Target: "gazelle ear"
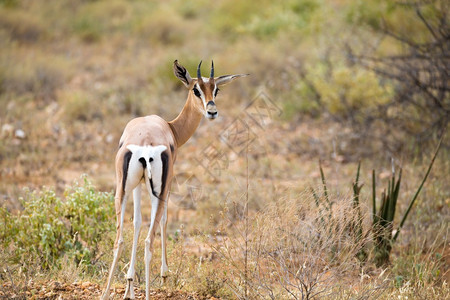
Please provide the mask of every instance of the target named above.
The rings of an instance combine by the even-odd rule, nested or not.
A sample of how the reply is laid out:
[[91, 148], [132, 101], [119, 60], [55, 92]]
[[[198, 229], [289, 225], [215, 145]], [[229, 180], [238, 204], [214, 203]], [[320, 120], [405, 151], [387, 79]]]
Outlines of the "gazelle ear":
[[184, 85], [188, 88], [190, 88], [193, 83], [193, 81], [189, 73], [186, 69], [186, 68], [179, 64], [177, 60], [175, 60], [173, 65], [174, 75], [183, 82]]
[[249, 75], [251, 74], [237, 74], [235, 75], [226, 75], [220, 76], [215, 78], [215, 81], [216, 85], [224, 85], [229, 83], [235, 79], [240, 77], [244, 77]]

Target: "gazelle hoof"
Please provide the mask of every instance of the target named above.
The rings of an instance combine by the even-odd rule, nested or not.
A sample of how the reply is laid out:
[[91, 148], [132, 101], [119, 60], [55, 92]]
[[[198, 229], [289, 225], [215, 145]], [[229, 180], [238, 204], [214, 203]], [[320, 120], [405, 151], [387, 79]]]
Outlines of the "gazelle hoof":
[[124, 298], [122, 299], [135, 299], [133, 284], [133, 279], [128, 279], [127, 282], [127, 286], [124, 294]]

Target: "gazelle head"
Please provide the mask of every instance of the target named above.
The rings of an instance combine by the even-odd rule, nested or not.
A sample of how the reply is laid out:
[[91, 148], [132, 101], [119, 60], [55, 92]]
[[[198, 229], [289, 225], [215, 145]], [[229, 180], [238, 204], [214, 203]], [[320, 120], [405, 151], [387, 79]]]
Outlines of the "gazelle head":
[[183, 82], [183, 83], [189, 90], [190, 95], [196, 100], [196, 107], [204, 114], [206, 118], [212, 120], [218, 117], [218, 113], [217, 108], [215, 103], [215, 99], [219, 90], [219, 86], [224, 85], [239, 77], [247, 76], [249, 74], [225, 75], [214, 78], [214, 64], [212, 61], [209, 79], [201, 76], [201, 68], [202, 60], [199, 64], [197, 70], [197, 78], [192, 78], [187, 70], [175, 60], [173, 68], [175, 76]]

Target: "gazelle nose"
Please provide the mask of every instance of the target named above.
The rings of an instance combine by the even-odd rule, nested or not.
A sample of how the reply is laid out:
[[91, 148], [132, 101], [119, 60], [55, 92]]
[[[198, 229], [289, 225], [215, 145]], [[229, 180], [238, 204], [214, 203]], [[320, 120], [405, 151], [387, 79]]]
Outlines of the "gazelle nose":
[[209, 101], [207, 104], [206, 109], [206, 114], [207, 118], [211, 119], [215, 119], [218, 115], [217, 109], [215, 103], [213, 101]]

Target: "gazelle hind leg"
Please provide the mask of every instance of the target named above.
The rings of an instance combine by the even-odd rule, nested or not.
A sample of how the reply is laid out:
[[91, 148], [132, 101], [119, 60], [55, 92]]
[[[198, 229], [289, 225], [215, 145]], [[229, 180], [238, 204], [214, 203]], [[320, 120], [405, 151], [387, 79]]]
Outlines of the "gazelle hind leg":
[[151, 219], [149, 231], [147, 236], [145, 240], [145, 254], [144, 252], [145, 265], [146, 299], [150, 299], [149, 288], [150, 290], [150, 264], [152, 256], [153, 248], [153, 243], [155, 238], [155, 234], [157, 226], [160, 221], [163, 211], [163, 205], [162, 201], [158, 199], [158, 198], [151, 194], [152, 209], [151, 210]]
[[137, 247], [142, 221], [141, 206], [141, 186], [139, 183], [133, 191], [134, 215], [133, 223], [134, 227], [134, 235], [131, 254], [130, 265], [127, 274], [127, 285], [124, 296], [124, 299], [133, 299], [135, 298], [133, 282], [135, 274], [135, 267]]
[[[123, 248], [123, 228], [125, 209], [128, 196], [126, 192], [124, 192], [122, 197], [121, 193], [116, 194], [116, 223], [117, 231], [116, 238], [114, 246], [114, 256], [112, 264], [110, 270], [105, 290], [101, 298], [103, 300], [109, 299], [111, 282], [114, 273], [119, 259], [121, 255]], [[123, 201], [118, 201], [119, 198]]]
[[162, 284], [164, 284], [168, 275], [168, 271], [169, 271], [167, 264], [167, 251], [166, 247], [167, 231], [166, 233], [167, 225], [167, 217], [168, 203], [167, 199], [166, 199], [163, 204], [164, 205], [164, 209], [160, 224], [161, 232], [161, 241], [162, 255], [161, 274]]

